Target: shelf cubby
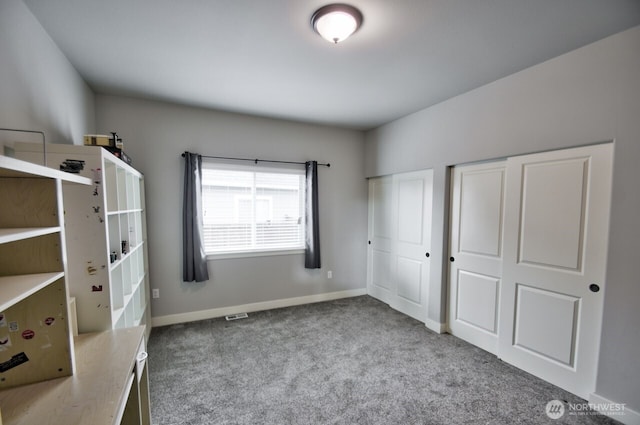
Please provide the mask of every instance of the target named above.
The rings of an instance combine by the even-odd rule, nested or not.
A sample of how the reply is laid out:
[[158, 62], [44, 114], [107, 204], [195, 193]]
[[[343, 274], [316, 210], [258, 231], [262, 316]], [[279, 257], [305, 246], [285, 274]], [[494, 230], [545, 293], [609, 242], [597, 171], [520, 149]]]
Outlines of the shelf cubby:
[[[90, 186], [77, 187], [66, 185], [62, 188], [68, 221], [65, 231], [69, 255], [68, 290], [76, 299], [79, 332], [84, 333], [131, 326], [137, 323], [149, 323], [149, 279], [147, 273], [148, 267], [144, 202], [144, 178], [142, 174], [101, 147], [91, 146], [53, 145], [47, 147], [47, 164], [55, 168], [68, 159], [84, 161], [84, 167], [78, 174], [90, 179]], [[58, 234], [54, 229], [56, 221], [51, 219], [50, 214], [56, 207], [55, 199], [43, 197], [40, 207], [49, 212], [41, 213], [34, 223], [11, 222], [11, 226], [1, 224], [4, 219], [0, 215], [0, 228], [17, 228], [50, 227], [36, 232]], [[27, 143], [14, 143], [16, 157], [36, 161], [42, 158], [42, 145]], [[7, 230], [7, 234], [0, 233], [0, 240], [13, 238]], [[145, 287], [143, 291], [137, 292], [140, 285]], [[19, 194], [20, 188], [12, 191]], [[147, 335], [152, 327], [147, 326]], [[33, 247], [35, 253], [39, 248]]]
[[73, 374], [75, 367], [72, 336], [69, 320], [67, 280], [62, 183], [89, 186], [91, 180], [0, 155], [0, 340], [2, 344], [0, 359], [3, 369], [0, 379], [0, 390], [11, 388]]

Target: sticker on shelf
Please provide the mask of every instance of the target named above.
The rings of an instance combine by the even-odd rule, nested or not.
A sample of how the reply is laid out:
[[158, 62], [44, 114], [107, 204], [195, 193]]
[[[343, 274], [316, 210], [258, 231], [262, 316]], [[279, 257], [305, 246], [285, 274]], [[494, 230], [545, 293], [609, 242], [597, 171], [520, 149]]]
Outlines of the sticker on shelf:
[[67, 159], [61, 163], [59, 167], [60, 170], [70, 173], [79, 174], [84, 168], [85, 161], [81, 160]]
[[[93, 265], [89, 265], [88, 267], [87, 265], [87, 273], [90, 275], [95, 275], [97, 271], [97, 270]], [[91, 264], [91, 262], [88, 262], [88, 264]]]
[[8, 348], [12, 346], [11, 340], [9, 335], [7, 333], [7, 335], [0, 337], [0, 351], [4, 351], [8, 349]]
[[6, 327], [7, 325], [6, 319], [4, 313], [0, 313], [0, 327]]
[[53, 317], [47, 317], [44, 321], [45, 325], [50, 326], [55, 323], [55, 318]]
[[102, 292], [103, 290], [103, 285], [92, 285], [92, 292]]
[[9, 331], [10, 332], [16, 332], [19, 330], [19, 326], [17, 321], [13, 321], [8, 323]]
[[23, 339], [28, 340], [33, 339], [35, 335], [35, 332], [32, 330], [28, 329], [24, 331], [23, 331], [21, 335]]
[[96, 168], [98, 169], [92, 169], [94, 179], [94, 183], [98, 185], [101, 184], [101, 178], [102, 174], [101, 172], [101, 168]]
[[27, 356], [23, 351], [13, 356], [7, 361], [0, 363], [0, 373], [3, 373], [9, 370], [29, 361]]

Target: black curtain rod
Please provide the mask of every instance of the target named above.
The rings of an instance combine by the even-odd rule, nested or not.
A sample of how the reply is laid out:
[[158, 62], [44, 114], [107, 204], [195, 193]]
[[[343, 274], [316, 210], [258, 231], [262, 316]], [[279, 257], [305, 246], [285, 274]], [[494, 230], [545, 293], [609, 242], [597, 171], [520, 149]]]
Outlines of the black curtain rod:
[[[244, 158], [230, 157], [214, 156], [200, 155], [204, 158], [221, 159], [229, 160], [246, 161], [250, 161], [256, 164], [259, 162], [280, 163], [289, 164], [293, 164], [304, 165], [307, 163], [303, 162], [288, 161], [270, 160], [256, 159]], [[319, 166], [323, 166], [330, 167], [330, 163], [318, 163]], [[181, 157], [185, 157], [185, 153], [182, 153]]]

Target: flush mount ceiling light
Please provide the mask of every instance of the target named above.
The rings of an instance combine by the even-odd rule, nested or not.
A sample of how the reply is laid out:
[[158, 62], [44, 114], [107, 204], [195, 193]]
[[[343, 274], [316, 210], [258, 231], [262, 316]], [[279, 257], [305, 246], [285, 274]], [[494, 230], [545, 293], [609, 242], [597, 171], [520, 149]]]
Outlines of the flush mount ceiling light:
[[352, 6], [344, 4], [331, 4], [318, 9], [312, 16], [311, 23], [315, 31], [322, 37], [328, 41], [336, 44], [346, 39], [358, 29], [362, 22], [362, 15], [360, 11]]

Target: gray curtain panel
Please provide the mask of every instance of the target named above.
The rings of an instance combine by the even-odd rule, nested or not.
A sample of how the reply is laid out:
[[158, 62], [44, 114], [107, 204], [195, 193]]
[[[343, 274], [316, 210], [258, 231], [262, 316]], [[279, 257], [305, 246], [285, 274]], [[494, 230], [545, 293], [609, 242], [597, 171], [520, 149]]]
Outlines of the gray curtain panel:
[[318, 204], [318, 192], [317, 165], [317, 161], [309, 161], [305, 163], [306, 173], [305, 215], [306, 220], [305, 237], [305, 268], [310, 269], [321, 268], [320, 251], [319, 223]]
[[201, 282], [209, 279], [203, 236], [202, 205], [202, 171], [201, 167], [202, 159], [201, 155], [185, 152], [184, 194], [183, 213], [183, 282]]

